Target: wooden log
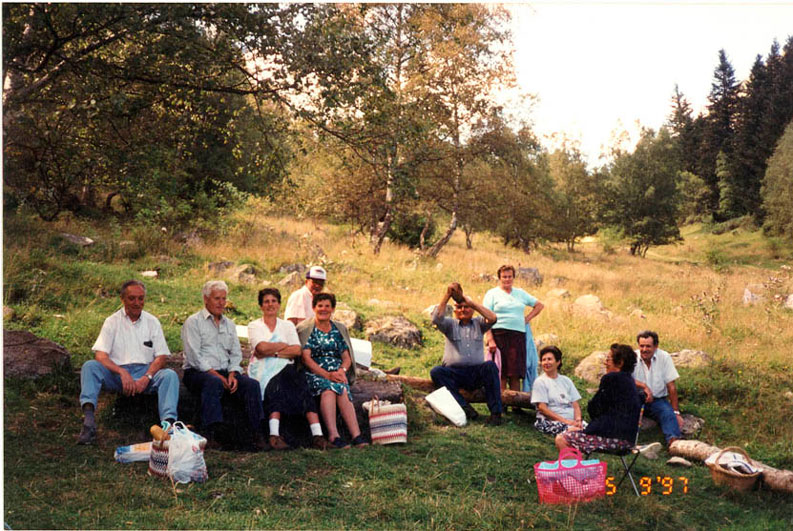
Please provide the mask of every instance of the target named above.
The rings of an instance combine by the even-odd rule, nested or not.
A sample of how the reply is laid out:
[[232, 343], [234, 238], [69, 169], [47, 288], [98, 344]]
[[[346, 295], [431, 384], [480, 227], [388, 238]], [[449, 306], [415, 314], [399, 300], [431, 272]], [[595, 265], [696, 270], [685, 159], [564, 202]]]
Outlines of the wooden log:
[[[750, 463], [763, 471], [763, 482], [772, 490], [790, 493], [793, 493], [793, 471], [782, 470], [771, 467], [761, 462], [750, 458]], [[700, 441], [694, 440], [679, 440], [672, 443], [669, 448], [669, 454], [704, 461], [712, 454], [721, 451], [721, 448], [716, 447]]]
[[[431, 379], [413, 377], [398, 375], [387, 375], [388, 381], [402, 383], [423, 392], [429, 393], [435, 390], [436, 388]], [[530, 393], [526, 393], [508, 390], [502, 390], [502, 402], [504, 406], [523, 407], [527, 408], [531, 406]], [[486, 397], [482, 389], [472, 392], [464, 390], [460, 390], [461, 395], [470, 403], [486, 403]]]

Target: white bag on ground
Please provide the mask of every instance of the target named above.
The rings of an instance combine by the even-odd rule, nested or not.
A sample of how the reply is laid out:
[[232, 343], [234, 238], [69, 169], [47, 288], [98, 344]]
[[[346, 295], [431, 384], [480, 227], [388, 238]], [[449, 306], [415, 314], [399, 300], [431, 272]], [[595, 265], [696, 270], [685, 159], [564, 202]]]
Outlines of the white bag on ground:
[[176, 422], [173, 427], [173, 432], [169, 441], [169, 456], [167, 468], [167, 474], [176, 483], [203, 482], [209, 477], [203, 455], [203, 448], [206, 443], [206, 439], [192, 432], [181, 422]]
[[456, 426], [461, 427], [466, 425], [467, 421], [465, 412], [446, 387], [441, 387], [427, 395], [425, 398], [434, 411], [444, 416]]

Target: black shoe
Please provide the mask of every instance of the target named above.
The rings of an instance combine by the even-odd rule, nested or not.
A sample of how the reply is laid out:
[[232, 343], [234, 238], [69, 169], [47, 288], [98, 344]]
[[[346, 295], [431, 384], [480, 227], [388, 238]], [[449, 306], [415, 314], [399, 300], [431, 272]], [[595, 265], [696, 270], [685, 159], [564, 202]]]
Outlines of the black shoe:
[[272, 448], [267, 439], [263, 434], [258, 434], [253, 443], [253, 452], [262, 452], [271, 450]]
[[472, 421], [477, 419], [479, 416], [478, 412], [470, 405], [466, 405], [463, 409], [465, 413], [467, 419]]
[[90, 445], [95, 444], [96, 440], [96, 426], [89, 426], [84, 424], [79, 435], [77, 443], [79, 445]]
[[503, 419], [501, 414], [500, 413], [498, 414], [492, 414], [486, 419], [485, 424], [491, 426], [499, 426], [503, 424]]

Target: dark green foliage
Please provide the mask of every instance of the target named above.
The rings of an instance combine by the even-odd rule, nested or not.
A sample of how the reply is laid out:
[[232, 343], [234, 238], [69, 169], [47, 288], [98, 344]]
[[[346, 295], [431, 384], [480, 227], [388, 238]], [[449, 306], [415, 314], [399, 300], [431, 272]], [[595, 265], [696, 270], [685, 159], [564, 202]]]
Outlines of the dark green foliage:
[[412, 248], [418, 248], [420, 244], [422, 232], [424, 232], [425, 242], [429, 243], [434, 235], [436, 228], [436, 224], [432, 219], [422, 214], [406, 212], [398, 212], [394, 217], [389, 229], [388, 236], [393, 240], [405, 244]]
[[620, 153], [610, 168], [606, 183], [603, 218], [606, 222], [619, 228], [630, 242], [631, 254], [644, 256], [650, 246], [670, 243], [681, 237], [676, 223], [679, 205], [679, 194], [676, 184], [678, 169], [675, 145], [667, 130], [663, 129], [657, 135], [651, 130], [645, 130], [633, 153]]
[[763, 205], [766, 212], [764, 227], [765, 231], [771, 235], [793, 238], [793, 120], [788, 125], [773, 154], [769, 161], [762, 187]]

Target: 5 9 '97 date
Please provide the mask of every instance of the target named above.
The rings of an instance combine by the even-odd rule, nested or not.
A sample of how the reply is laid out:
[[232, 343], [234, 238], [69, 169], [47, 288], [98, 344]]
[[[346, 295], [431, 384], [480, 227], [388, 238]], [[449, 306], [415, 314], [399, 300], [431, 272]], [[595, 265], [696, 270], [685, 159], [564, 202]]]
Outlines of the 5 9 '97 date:
[[[681, 494], [687, 494], [689, 489], [688, 486], [688, 478], [684, 477], [679, 477], [675, 478], [667, 476], [656, 476], [655, 478], [643, 476], [639, 480], [639, 494], [646, 497], [654, 492], [664, 495], [670, 495], [674, 492]], [[617, 490], [617, 486], [614, 482], [614, 476], [607, 476], [605, 484], [605, 495], [614, 495]]]

